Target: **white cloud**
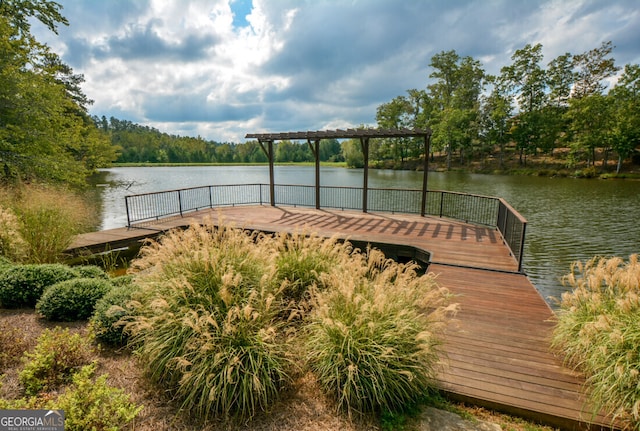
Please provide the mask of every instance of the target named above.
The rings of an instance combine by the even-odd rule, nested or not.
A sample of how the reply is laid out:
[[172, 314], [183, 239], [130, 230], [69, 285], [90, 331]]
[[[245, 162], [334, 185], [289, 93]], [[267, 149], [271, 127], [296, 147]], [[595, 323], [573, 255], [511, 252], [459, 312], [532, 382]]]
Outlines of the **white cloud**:
[[611, 39], [617, 47], [613, 54], [619, 65], [639, 62], [640, 16], [635, 0], [615, 0], [607, 3], [596, 0], [461, 0], [453, 1], [337, 0], [253, 0], [251, 9], [248, 0], [122, 0], [116, 1], [60, 0], [71, 26], [61, 29], [58, 37], [34, 25], [39, 40], [47, 41], [77, 73], [85, 74], [84, 92], [95, 102], [91, 113], [144, 123], [170, 133], [198, 135], [219, 141], [241, 141], [246, 133], [348, 127], [374, 123], [376, 107], [411, 88], [424, 88], [428, 83], [428, 63], [436, 52], [451, 50], [480, 59], [488, 73], [496, 73], [509, 62], [513, 52], [528, 43], [543, 43], [546, 63], [564, 52], [581, 53]]

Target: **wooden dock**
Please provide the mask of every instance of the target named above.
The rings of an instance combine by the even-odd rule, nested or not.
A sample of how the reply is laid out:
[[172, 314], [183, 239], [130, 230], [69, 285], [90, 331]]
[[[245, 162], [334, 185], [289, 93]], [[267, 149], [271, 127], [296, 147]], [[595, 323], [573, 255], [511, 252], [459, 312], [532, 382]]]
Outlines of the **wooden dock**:
[[87, 250], [98, 252], [125, 246], [170, 229], [211, 218], [213, 222], [253, 230], [272, 232], [306, 232], [326, 236], [336, 236], [359, 243], [383, 244], [399, 256], [409, 258], [429, 256], [429, 272], [437, 274], [438, 283], [457, 295], [460, 311], [447, 330], [444, 348], [446, 355], [445, 364], [439, 374], [440, 387], [453, 398], [525, 417], [564, 429], [573, 429], [602, 428], [610, 429], [610, 421], [600, 415], [594, 416], [584, 403], [581, 376], [563, 366], [562, 360], [549, 351], [553, 312], [526, 276], [518, 271], [518, 264], [496, 229], [435, 217], [263, 206], [239, 206], [192, 212], [187, 217], [166, 219], [131, 228], [115, 229], [78, 236], [72, 247], [74, 251]]

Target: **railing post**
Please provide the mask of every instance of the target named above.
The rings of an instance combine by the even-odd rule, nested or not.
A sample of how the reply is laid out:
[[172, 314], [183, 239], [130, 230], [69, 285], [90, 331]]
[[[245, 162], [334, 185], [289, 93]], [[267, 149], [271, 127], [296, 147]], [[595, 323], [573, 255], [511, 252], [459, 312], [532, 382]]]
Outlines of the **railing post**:
[[518, 264], [518, 272], [522, 272], [523, 260], [524, 251], [525, 237], [526, 227], [526, 223], [523, 223], [522, 229], [521, 231], [520, 246]]
[[364, 162], [363, 194], [362, 199], [362, 211], [367, 214], [368, 208], [368, 175], [369, 153], [369, 137], [361, 137], [360, 139]]
[[181, 198], [181, 190], [178, 190], [178, 194], [179, 212], [181, 217], [183, 217], [182, 201]]
[[423, 172], [422, 194], [421, 211], [421, 215], [423, 218], [426, 214], [427, 196], [428, 172], [428, 159], [430, 139], [430, 134], [424, 136], [424, 149]]
[[444, 197], [444, 193], [442, 190], [440, 193], [441, 198], [440, 199], [440, 207], [439, 216], [442, 217], [443, 215], [443, 207]]
[[131, 220], [129, 208], [129, 196], [125, 196], [125, 204], [127, 216], [127, 227], [131, 228]]

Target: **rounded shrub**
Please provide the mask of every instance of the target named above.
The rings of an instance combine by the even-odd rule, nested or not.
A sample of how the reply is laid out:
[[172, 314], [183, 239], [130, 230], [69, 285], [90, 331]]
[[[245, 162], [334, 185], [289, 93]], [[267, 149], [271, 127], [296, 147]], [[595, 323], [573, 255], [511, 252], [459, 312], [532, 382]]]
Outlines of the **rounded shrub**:
[[132, 283], [130, 277], [128, 283], [124, 283], [125, 278], [119, 277], [114, 284], [113, 288], [97, 301], [94, 312], [91, 318], [91, 323], [96, 339], [108, 345], [115, 346], [121, 346], [126, 344], [128, 340], [128, 334], [124, 329], [126, 322], [131, 320], [136, 311], [130, 303], [137, 288]]
[[385, 259], [381, 252], [373, 250], [367, 254], [353, 255], [353, 264], [333, 273], [327, 281], [331, 286], [317, 295], [317, 303], [311, 315], [306, 343], [308, 362], [325, 392], [335, 399], [339, 407], [349, 413], [359, 413], [401, 410], [405, 405], [419, 401], [434, 385], [434, 377], [438, 356], [439, 334], [444, 325], [449, 311], [455, 311], [455, 305], [448, 305], [448, 291], [437, 286], [431, 275], [418, 276], [413, 265], [403, 265]]
[[84, 278], [97, 278], [108, 279], [109, 277], [103, 269], [96, 265], [81, 265], [79, 266], [74, 266], [73, 269], [77, 272], [79, 277]]
[[175, 394], [184, 409], [200, 420], [206, 420], [214, 416], [248, 418], [271, 405], [289, 379], [287, 372], [290, 366], [286, 345], [280, 337], [274, 268], [272, 262], [273, 253], [263, 248], [261, 238], [239, 230], [195, 225], [184, 231], [175, 231], [141, 250], [141, 258], [133, 262], [132, 267], [141, 271], [135, 282], [141, 287], [134, 299], [140, 303], [133, 321], [126, 329], [130, 330], [150, 377]]
[[58, 321], [64, 321], [87, 320], [93, 313], [95, 308], [96, 302], [106, 294], [112, 287], [111, 283], [105, 279], [87, 278], [76, 278], [57, 283], [46, 288], [43, 294], [36, 304], [36, 311], [49, 320]]
[[0, 272], [0, 306], [7, 308], [34, 307], [46, 288], [56, 283], [77, 277], [78, 273], [69, 266], [61, 264], [28, 264], [26, 265], [18, 265], [12, 266]]

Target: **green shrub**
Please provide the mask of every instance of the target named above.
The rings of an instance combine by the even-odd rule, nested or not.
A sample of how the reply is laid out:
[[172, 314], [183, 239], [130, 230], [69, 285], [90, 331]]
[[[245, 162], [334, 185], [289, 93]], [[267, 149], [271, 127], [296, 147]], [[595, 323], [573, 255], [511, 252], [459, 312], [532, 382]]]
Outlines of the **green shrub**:
[[136, 418], [143, 407], [137, 406], [130, 400], [130, 396], [120, 389], [109, 386], [106, 381], [108, 375], [103, 375], [95, 379], [93, 377], [95, 370], [95, 364], [82, 367], [72, 378], [72, 384], [58, 399], [51, 408], [60, 409], [65, 412], [65, 431], [110, 430], [116, 431], [124, 428]]
[[78, 266], [74, 266], [73, 269], [78, 273], [79, 277], [86, 278], [97, 278], [108, 279], [109, 277], [104, 270], [100, 267], [96, 265], [82, 265]]
[[585, 374], [589, 398], [596, 410], [603, 409], [617, 419], [628, 424], [631, 429], [640, 430], [640, 333], [639, 319], [640, 313], [640, 263], [637, 255], [631, 255], [627, 263], [620, 258], [595, 258], [585, 263], [577, 262], [572, 265], [571, 271], [564, 279], [564, 283], [573, 290], [563, 293], [553, 335], [552, 346], [566, 357], [567, 363]]
[[135, 310], [130, 304], [137, 287], [130, 282], [126, 283], [119, 280], [127, 280], [124, 278], [120, 278], [115, 286], [96, 303], [94, 313], [91, 318], [91, 323], [96, 339], [111, 346], [121, 346], [126, 344], [128, 340], [128, 334], [124, 329], [125, 322], [130, 320], [135, 314]]
[[140, 259], [133, 262], [133, 267], [142, 271], [136, 282], [141, 287], [136, 299], [141, 303], [133, 322], [126, 327], [132, 332], [134, 342], [140, 344], [139, 353], [152, 380], [160, 383], [180, 400], [184, 409], [203, 421], [216, 415], [247, 418], [266, 408], [276, 399], [280, 388], [288, 381], [287, 370], [289, 366], [285, 343], [278, 337], [277, 304], [272, 255], [261, 247], [262, 242], [258, 235], [250, 235], [240, 230], [195, 225], [184, 231], [171, 232], [160, 241], [142, 249]]
[[448, 311], [455, 311], [455, 305], [446, 307], [449, 296], [447, 291], [438, 287], [431, 275], [418, 276], [413, 265], [402, 265], [385, 259], [381, 252], [373, 250], [365, 255], [352, 255], [352, 265], [342, 267], [328, 278], [329, 288], [318, 294], [316, 306], [311, 316], [312, 320], [308, 328], [307, 351], [309, 365], [317, 376], [323, 389], [337, 401], [339, 407], [350, 413], [393, 411], [421, 399], [434, 384], [433, 378], [438, 358], [439, 332], [443, 327]]
[[50, 391], [69, 381], [71, 375], [81, 367], [90, 363], [93, 351], [90, 340], [77, 333], [72, 335], [68, 328], [64, 330], [58, 327], [52, 330], [46, 329], [40, 336], [33, 352], [26, 352], [23, 357], [25, 365], [19, 376], [19, 380], [24, 387], [27, 395], [35, 395], [42, 391]]
[[64, 321], [87, 320], [93, 313], [95, 308], [96, 302], [106, 294], [112, 288], [112, 284], [107, 279], [97, 278], [76, 278], [57, 283], [46, 288], [36, 305], [36, 311], [47, 319], [55, 321]]
[[74, 278], [78, 276], [77, 272], [68, 266], [60, 264], [30, 264], [26, 265], [18, 265], [10, 267], [0, 272], [0, 305], [6, 308], [15, 308], [27, 306], [34, 307], [46, 288], [56, 283]]
[[13, 262], [9, 259], [7, 257], [3, 256], [0, 255], [0, 271], [4, 271], [3, 270], [12, 266], [13, 266]]
[[68, 431], [85, 431], [89, 430], [116, 431], [122, 429], [126, 429], [142, 410], [143, 406], [137, 406], [130, 401], [130, 396], [120, 389], [112, 387], [106, 382], [108, 375], [103, 375], [94, 379], [96, 364], [92, 363], [81, 367], [71, 378], [71, 383], [58, 398], [54, 398], [53, 394], [40, 393], [36, 396], [11, 400], [0, 399], [0, 409], [29, 409], [63, 410], [65, 415], [64, 429]]

